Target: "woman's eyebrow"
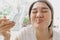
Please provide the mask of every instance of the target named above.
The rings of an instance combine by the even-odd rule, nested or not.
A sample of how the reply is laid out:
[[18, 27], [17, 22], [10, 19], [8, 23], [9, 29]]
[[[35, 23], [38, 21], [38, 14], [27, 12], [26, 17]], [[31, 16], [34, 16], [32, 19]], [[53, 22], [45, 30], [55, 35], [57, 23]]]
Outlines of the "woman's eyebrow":
[[[43, 7], [40, 9], [49, 9], [47, 7]], [[37, 10], [37, 8], [32, 8], [32, 10]]]
[[32, 8], [32, 10], [36, 10], [38, 8]]
[[40, 9], [49, 9], [47, 7], [43, 7]]

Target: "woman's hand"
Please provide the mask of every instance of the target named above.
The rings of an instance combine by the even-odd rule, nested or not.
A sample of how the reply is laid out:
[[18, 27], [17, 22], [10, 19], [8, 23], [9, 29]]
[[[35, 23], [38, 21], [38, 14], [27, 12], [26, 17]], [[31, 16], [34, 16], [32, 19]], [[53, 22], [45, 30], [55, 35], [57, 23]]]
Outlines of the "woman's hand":
[[4, 17], [4, 19], [0, 19], [0, 32], [3, 31], [8, 31], [16, 24], [12, 21], [10, 21]]
[[4, 19], [0, 19], [0, 34], [4, 36], [4, 40], [10, 40], [10, 29], [16, 24], [12, 21], [9, 21], [8, 18], [7, 20], [5, 16]]

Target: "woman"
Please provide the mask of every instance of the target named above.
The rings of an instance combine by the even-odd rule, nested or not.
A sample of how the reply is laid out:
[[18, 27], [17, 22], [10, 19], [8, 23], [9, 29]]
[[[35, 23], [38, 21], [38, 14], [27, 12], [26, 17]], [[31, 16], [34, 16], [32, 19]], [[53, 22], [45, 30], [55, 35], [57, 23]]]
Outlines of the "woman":
[[3, 35], [4, 39], [5, 40], [10, 40], [11, 35], [10, 34], [10, 29], [16, 24], [12, 21], [10, 21], [5, 17], [2, 19], [0, 19], [0, 35]]
[[52, 7], [49, 3], [49, 2], [45, 0], [46, 1], [42, 0], [38, 0], [40, 1], [37, 1], [33, 3], [32, 4], [30, 7], [29, 12], [29, 16], [31, 24], [31, 26], [26, 27], [21, 30], [20, 31], [19, 35], [17, 36], [19, 37], [18, 40], [54, 40], [52, 39], [53, 35], [52, 29], [53, 25], [53, 11]]

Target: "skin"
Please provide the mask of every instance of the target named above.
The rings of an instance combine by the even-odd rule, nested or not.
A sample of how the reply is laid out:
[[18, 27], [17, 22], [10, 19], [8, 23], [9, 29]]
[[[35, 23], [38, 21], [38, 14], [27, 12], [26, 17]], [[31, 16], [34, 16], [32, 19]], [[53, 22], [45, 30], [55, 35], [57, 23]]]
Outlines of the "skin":
[[[38, 2], [34, 4], [32, 8], [30, 16], [31, 22], [31, 23], [36, 30], [36, 34], [37, 40], [48, 40], [49, 35], [48, 32], [48, 26], [49, 26], [52, 19], [51, 18], [51, 10], [50, 9], [45, 3], [41, 2]], [[43, 35], [40, 35], [41, 34]]]
[[10, 40], [10, 29], [16, 24], [12, 21], [10, 21], [5, 17], [2, 19], [0, 19], [0, 34], [4, 36], [4, 40]]

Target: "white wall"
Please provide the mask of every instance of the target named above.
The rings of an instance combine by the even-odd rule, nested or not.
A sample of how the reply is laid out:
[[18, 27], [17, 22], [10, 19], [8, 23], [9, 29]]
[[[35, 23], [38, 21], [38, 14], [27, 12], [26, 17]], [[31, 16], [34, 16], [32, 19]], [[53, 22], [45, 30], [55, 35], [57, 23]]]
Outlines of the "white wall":
[[54, 25], [56, 26], [55, 30], [59, 32], [60, 30], [60, 0], [49, 0], [51, 3], [54, 9]]

